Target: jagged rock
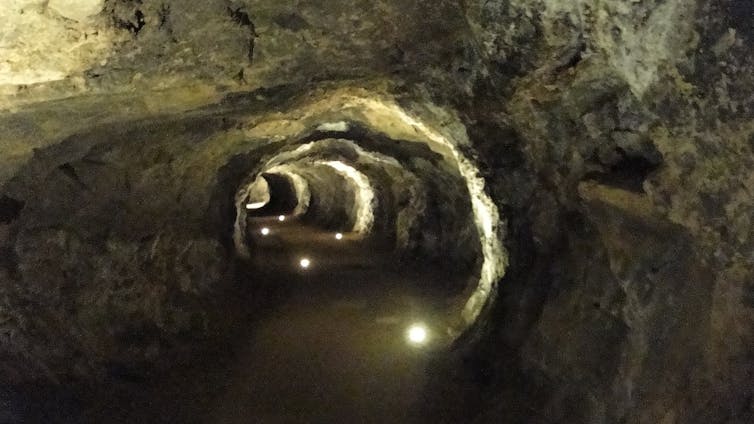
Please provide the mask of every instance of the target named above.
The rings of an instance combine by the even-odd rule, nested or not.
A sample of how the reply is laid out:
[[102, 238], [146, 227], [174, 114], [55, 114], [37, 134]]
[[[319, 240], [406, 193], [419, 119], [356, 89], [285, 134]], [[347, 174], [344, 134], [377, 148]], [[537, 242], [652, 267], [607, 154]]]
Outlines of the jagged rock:
[[[474, 279], [450, 304], [467, 319], [455, 351], [437, 362], [426, 391], [431, 404], [425, 416], [438, 422], [738, 423], [753, 421], [754, 367], [754, 66], [751, 5], [740, 0], [563, 1], [559, 0], [367, 1], [299, 2], [294, 6], [274, 1], [13, 0], [0, 9], [0, 274], [0, 380], [5, 381], [97, 381], [106, 376], [166, 367], [228, 330], [233, 313], [222, 310], [238, 279], [255, 280], [239, 270], [237, 260], [254, 249], [243, 239], [244, 224], [238, 212], [246, 186], [272, 167], [309, 179], [309, 218], [328, 228], [352, 227], [370, 202], [368, 226], [405, 256], [473, 269]], [[350, 165], [373, 184], [371, 196], [360, 196], [359, 185], [325, 164], [336, 160]]]

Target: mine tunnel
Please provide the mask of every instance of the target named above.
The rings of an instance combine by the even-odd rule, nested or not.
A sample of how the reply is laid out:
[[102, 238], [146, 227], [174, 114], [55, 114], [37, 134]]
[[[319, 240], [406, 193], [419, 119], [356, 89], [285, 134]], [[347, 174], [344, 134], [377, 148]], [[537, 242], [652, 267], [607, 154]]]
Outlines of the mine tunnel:
[[754, 73], [752, 9], [744, 0], [582, 1], [467, 0], [463, 1], [335, 0], [303, 2], [256, 0], [6, 0], [0, 8], [0, 229], [0, 423], [473, 423], [738, 424], [754, 422]]
[[294, 184], [287, 176], [272, 173], [259, 176], [252, 184], [248, 198], [245, 204], [246, 214], [250, 216], [270, 216], [284, 214], [289, 214], [298, 209], [302, 211], [305, 206], [304, 199], [299, 199]]

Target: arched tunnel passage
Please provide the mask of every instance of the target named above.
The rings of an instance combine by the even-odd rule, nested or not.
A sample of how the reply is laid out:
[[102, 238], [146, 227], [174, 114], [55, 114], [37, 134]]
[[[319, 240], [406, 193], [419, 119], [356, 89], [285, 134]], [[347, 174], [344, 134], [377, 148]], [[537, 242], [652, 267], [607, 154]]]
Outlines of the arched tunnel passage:
[[[752, 0], [573, 1], [475, 0], [452, 1], [358, 0], [299, 1], [239, 0], [5, 0], [0, 3], [0, 349], [0, 423], [301, 422], [727, 424], [754, 423], [754, 96]], [[297, 205], [280, 219], [253, 215], [271, 201], [265, 174], [281, 175], [293, 183]], [[241, 194], [255, 180], [264, 181], [245, 200]]]
[[[263, 417], [265, 405], [287, 411], [316, 393], [338, 403], [348, 403], [344, 389], [360, 382], [366, 389], [333, 416], [321, 406], [311, 406], [308, 418], [339, 418], [388, 412], [398, 422], [407, 420], [426, 380], [422, 374], [430, 355], [447, 349], [469, 325], [463, 311], [490, 273], [485, 252], [491, 216], [479, 214], [480, 190], [451, 141], [391, 103], [374, 103], [363, 96], [351, 97], [336, 93], [330, 98], [307, 100], [287, 113], [295, 116], [303, 106], [310, 114], [295, 127], [281, 124], [279, 115], [241, 130], [228, 131], [227, 116], [191, 117], [173, 122], [144, 122], [112, 138], [104, 128], [70, 138], [60, 149], [64, 154], [44, 154], [2, 190], [22, 202], [36, 195], [48, 200], [21, 209], [11, 240], [19, 254], [18, 279], [33, 279], [49, 288], [70, 285], [68, 272], [51, 278], [38, 275], [30, 264], [44, 261], [54, 251], [43, 246], [53, 233], [87, 262], [64, 255], [65, 267], [104, 283], [58, 292], [72, 303], [83, 296], [122, 300], [135, 296], [142, 299], [133, 309], [91, 309], [70, 319], [82, 343], [59, 350], [54, 357], [38, 357], [37, 369], [72, 370], [64, 363], [74, 358], [82, 379], [94, 374], [134, 380], [153, 370], [171, 369], [177, 355], [200, 351], [194, 371], [209, 381], [230, 370], [234, 374], [218, 393], [190, 406], [169, 397], [172, 376], [156, 382], [143, 393], [158, 394], [173, 415], [183, 406], [213, 422], [234, 422], [222, 405], [248, 405], [240, 411], [245, 417]], [[229, 361], [210, 365], [200, 360], [211, 346], [227, 346], [229, 352], [213, 352]], [[272, 383], [249, 393], [245, 388], [261, 375]], [[68, 313], [50, 305], [40, 305], [39, 310], [52, 316]], [[118, 269], [124, 280], [106, 283], [110, 269]], [[102, 195], [115, 210], [90, 200]], [[380, 393], [383, 403], [374, 402], [368, 392]], [[322, 358], [314, 367], [308, 358], [313, 354]], [[327, 125], [331, 119], [343, 119], [344, 125]], [[15, 293], [12, 301], [23, 301], [24, 293]], [[387, 368], [379, 358], [394, 358]], [[104, 251], [96, 241], [109, 240]], [[112, 161], [113, 157], [130, 157], [129, 161]], [[298, 389], [285, 385], [296, 379]], [[349, 372], [336, 373], [345, 363]], [[131, 392], [121, 399], [143, 395]], [[333, 103], [343, 108], [334, 114]], [[48, 170], [40, 180], [39, 169]], [[98, 413], [113, 412], [105, 406]]]
[[266, 173], [258, 177], [258, 178], [249, 190], [249, 196], [244, 207], [248, 216], [274, 216], [290, 214], [299, 206], [299, 200], [293, 183], [290, 179], [283, 175], [272, 173]]
[[[462, 175], [441, 157], [427, 148], [417, 148], [414, 142], [397, 142], [358, 129], [355, 133], [358, 141], [342, 138], [328, 138], [331, 134], [320, 134], [321, 138], [304, 137], [298, 144], [285, 148], [268, 160], [268, 166], [247, 177], [236, 197], [240, 199], [268, 169], [283, 175], [289, 182], [298, 180], [295, 191], [301, 196], [301, 203], [307, 205], [301, 220], [332, 230], [349, 231], [371, 240], [386, 243], [403, 257], [428, 261], [458, 269], [470, 270], [480, 265], [482, 253], [474, 227], [470, 196]], [[242, 240], [247, 218], [256, 215], [245, 210], [243, 200], [238, 203], [237, 240]], [[246, 256], [248, 247], [237, 244], [238, 250]], [[353, 134], [338, 134], [347, 137]], [[365, 150], [361, 145], [373, 150]]]
[[[241, 182], [236, 196], [236, 250], [255, 279], [244, 284], [271, 286], [285, 293], [281, 310], [254, 327], [265, 336], [242, 361], [218, 404], [241, 404], [231, 411], [215, 408], [211, 419], [217, 422], [235, 422], [239, 416], [258, 416], [260, 405], [273, 405], [277, 413], [293, 410], [313, 392], [326, 401], [309, 405], [305, 416], [312, 420], [379, 415], [389, 422], [409, 422], [418, 420], [412, 405], [420, 401], [420, 393], [414, 389], [426, 383], [422, 370], [431, 355], [449, 348], [455, 339], [454, 329], [460, 324], [460, 310], [478, 276], [482, 261], [478, 235], [474, 230], [474, 219], [469, 192], [461, 172], [428, 147], [408, 141], [394, 140], [363, 131], [359, 136], [347, 133], [298, 136], [267, 155]], [[295, 201], [288, 202], [289, 208], [304, 202], [307, 206], [301, 214], [288, 213], [278, 219], [279, 209], [268, 208], [277, 194], [270, 175], [277, 175]], [[247, 205], [261, 178], [269, 183], [269, 204], [249, 212]], [[267, 387], [249, 391], [244, 389], [253, 379], [267, 380]], [[340, 405], [337, 415], [329, 415], [324, 409], [333, 402]], [[346, 395], [342, 390], [355, 385], [363, 387]], [[380, 397], [380, 402], [370, 401], [371, 396]], [[314, 362], [306, 359], [312, 356], [319, 358]], [[296, 380], [295, 387], [285, 384]]]

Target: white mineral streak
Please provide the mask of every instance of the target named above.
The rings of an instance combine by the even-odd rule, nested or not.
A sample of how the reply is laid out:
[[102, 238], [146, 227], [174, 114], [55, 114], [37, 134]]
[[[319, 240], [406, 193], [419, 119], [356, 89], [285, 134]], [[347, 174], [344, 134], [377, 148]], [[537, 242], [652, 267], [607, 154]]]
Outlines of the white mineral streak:
[[507, 266], [507, 256], [497, 231], [500, 221], [499, 213], [495, 204], [485, 191], [485, 181], [479, 174], [478, 168], [459, 151], [458, 145], [466, 143], [467, 140], [450, 139], [408, 113], [396, 103], [387, 99], [382, 99], [359, 97], [350, 97], [347, 102], [349, 106], [361, 109], [361, 114], [368, 119], [379, 121], [373, 122], [373, 126], [382, 130], [388, 134], [396, 133], [405, 139], [427, 142], [430, 148], [443, 155], [456, 164], [467, 185], [484, 258], [479, 281], [476, 288], [468, 299], [462, 312], [462, 317], [466, 326], [471, 325], [479, 315], [493, 293], [495, 284], [504, 274]]
[[366, 234], [370, 232], [374, 221], [374, 212], [376, 199], [374, 190], [368, 177], [364, 174], [353, 167], [340, 161], [325, 161], [320, 163], [333, 169], [339, 174], [351, 182], [353, 186], [357, 189], [355, 221], [353, 226], [352, 231], [359, 234]]

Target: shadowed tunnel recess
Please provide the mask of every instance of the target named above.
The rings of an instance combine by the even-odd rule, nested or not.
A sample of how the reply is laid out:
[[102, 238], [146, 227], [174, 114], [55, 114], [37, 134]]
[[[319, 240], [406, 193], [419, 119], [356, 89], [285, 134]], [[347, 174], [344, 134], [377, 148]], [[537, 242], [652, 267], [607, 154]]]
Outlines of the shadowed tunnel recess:
[[314, 132], [283, 146], [260, 161], [245, 162], [255, 171], [245, 177], [236, 195], [235, 250], [264, 284], [274, 284], [285, 298], [270, 317], [260, 319], [238, 359], [237, 372], [208, 409], [210, 422], [246, 422], [251, 417], [262, 422], [370, 421], [378, 416], [391, 422], [416, 422], [421, 420], [427, 368], [431, 357], [448, 348], [464, 326], [459, 313], [477, 281], [482, 259], [468, 190], [457, 168], [423, 143], [395, 140], [352, 120], [319, 124]]
[[754, 424], [754, 66], [752, 0], [474, 0], [452, 1], [422, 0], [0, 0], [0, 339], [0, 423], [385, 422], [469, 423]]
[[[459, 152], [458, 141], [404, 111], [391, 98], [339, 89], [294, 99], [285, 93], [239, 98], [177, 118], [120, 123], [75, 135], [56, 146], [40, 152], [4, 189], [14, 212], [10, 233], [18, 259], [7, 266], [17, 280], [33, 282], [11, 296], [11, 302], [33, 302], [38, 317], [26, 343], [41, 346], [36, 356], [19, 356], [3, 364], [18, 383], [13, 408], [21, 416], [42, 420], [55, 416], [75, 422], [152, 421], [161, 416], [192, 422], [293, 422], [360, 420], [382, 415], [396, 422], [420, 420], [427, 367], [477, 320], [506, 264], [496, 227], [498, 218], [470, 161]], [[41, 275], [35, 264], [60, 260], [61, 274]], [[69, 301], [48, 303], [38, 294], [52, 290]], [[49, 338], [68, 341], [56, 351], [43, 349]], [[258, 112], [276, 108], [288, 108], [270, 117]], [[424, 120], [451, 119], [428, 112]]]

